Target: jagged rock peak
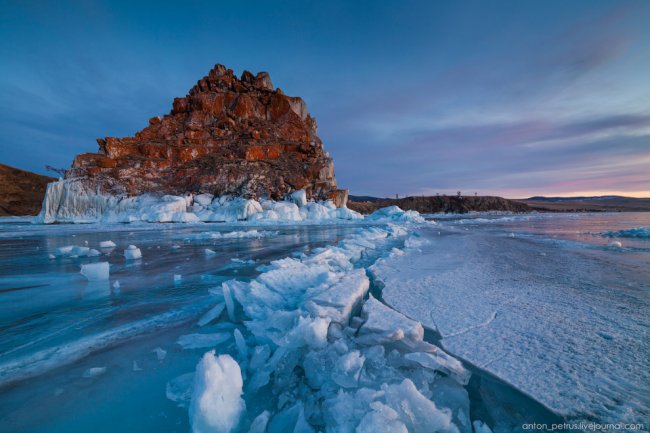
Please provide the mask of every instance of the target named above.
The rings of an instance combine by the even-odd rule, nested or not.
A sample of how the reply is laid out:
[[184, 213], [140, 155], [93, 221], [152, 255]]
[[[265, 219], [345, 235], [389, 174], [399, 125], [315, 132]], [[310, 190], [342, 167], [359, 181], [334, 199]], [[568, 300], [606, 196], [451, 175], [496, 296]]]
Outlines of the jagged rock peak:
[[223, 64], [217, 64], [208, 74], [198, 81], [196, 85], [189, 91], [189, 95], [206, 92], [216, 92], [229, 90], [239, 92], [265, 92], [263, 91], [273, 92], [274, 88], [268, 72], [260, 72], [255, 75], [249, 71], [245, 70], [239, 79], [236, 76], [232, 69], [227, 69]]
[[309, 115], [305, 102], [299, 97], [286, 96], [278, 87], [275, 91], [268, 72], [251, 73], [245, 70], [238, 79], [232, 70], [218, 64], [183, 97], [173, 99], [172, 111], [168, 115], [151, 117], [147, 126], [132, 137], [119, 138], [107, 137], [98, 140], [99, 152], [77, 155], [66, 178], [81, 178], [91, 188], [113, 194], [136, 195], [148, 192], [174, 194], [189, 192], [204, 192], [217, 195], [230, 194], [254, 198], [268, 197], [278, 199], [296, 190], [305, 189], [309, 197], [318, 199], [331, 198], [340, 206], [345, 204], [346, 193], [337, 189], [333, 163], [317, 134], [317, 122]]

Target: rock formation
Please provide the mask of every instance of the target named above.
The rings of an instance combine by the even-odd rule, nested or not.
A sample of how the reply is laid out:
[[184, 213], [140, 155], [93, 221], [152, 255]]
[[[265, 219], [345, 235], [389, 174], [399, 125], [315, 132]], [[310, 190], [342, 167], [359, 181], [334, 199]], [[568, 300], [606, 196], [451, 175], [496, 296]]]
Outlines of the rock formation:
[[65, 179], [80, 179], [88, 190], [116, 196], [133, 196], [145, 193], [159, 193], [179, 195], [190, 193], [230, 194], [250, 198], [269, 198], [277, 200], [294, 191], [304, 189], [310, 198], [321, 199], [331, 198], [337, 206], [345, 206], [348, 191], [337, 189], [333, 163], [317, 134], [317, 121], [308, 114], [305, 102], [301, 98], [287, 96], [279, 88], [275, 90], [267, 72], [260, 72], [256, 76], [246, 70], [239, 79], [223, 65], [217, 65], [190, 90], [187, 96], [174, 99], [172, 111], [164, 116], [150, 118], [148, 126], [131, 137], [98, 139], [99, 153], [78, 154]]
[[2, 164], [0, 164], [0, 216], [12, 216], [35, 215], [39, 212], [45, 191], [48, 183], [56, 180], [56, 179], [16, 168]]

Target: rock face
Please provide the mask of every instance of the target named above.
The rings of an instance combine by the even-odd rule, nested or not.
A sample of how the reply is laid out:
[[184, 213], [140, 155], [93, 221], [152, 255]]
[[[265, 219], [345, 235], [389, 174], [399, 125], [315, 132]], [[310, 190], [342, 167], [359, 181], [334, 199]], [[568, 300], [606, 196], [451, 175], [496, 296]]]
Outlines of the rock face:
[[56, 179], [16, 168], [2, 164], [0, 164], [0, 216], [12, 216], [35, 215], [39, 212], [47, 184], [56, 180]]
[[174, 99], [171, 114], [150, 118], [148, 126], [131, 137], [98, 139], [99, 153], [78, 154], [65, 179], [79, 178], [92, 190], [107, 194], [132, 196], [147, 193], [160, 193], [180, 195], [187, 192], [220, 195], [229, 194], [250, 198], [269, 198], [277, 200], [294, 191], [304, 189], [310, 198], [333, 200], [337, 206], [344, 206], [347, 199], [347, 191], [337, 189], [332, 158], [323, 150], [323, 144], [317, 135], [317, 121], [308, 114], [305, 102], [301, 98], [284, 95], [280, 89], [274, 89], [268, 73], [260, 72], [256, 76], [246, 70], [239, 79], [223, 65], [217, 65], [190, 90], [187, 96]]

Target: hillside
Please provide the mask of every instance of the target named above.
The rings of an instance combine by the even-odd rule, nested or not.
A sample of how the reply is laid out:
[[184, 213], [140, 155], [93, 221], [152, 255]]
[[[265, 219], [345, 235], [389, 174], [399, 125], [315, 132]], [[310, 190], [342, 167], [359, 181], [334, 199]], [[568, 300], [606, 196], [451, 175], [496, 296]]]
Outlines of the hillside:
[[496, 196], [471, 196], [467, 197], [445, 196], [415, 197], [407, 197], [399, 199], [386, 199], [362, 196], [350, 196], [348, 203], [349, 208], [362, 213], [367, 214], [386, 206], [396, 205], [405, 210], [413, 210], [423, 213], [464, 213], [474, 211], [478, 211], [482, 212], [489, 211], [526, 212], [533, 210], [526, 204]]
[[535, 210], [547, 212], [650, 212], [650, 198], [640, 198], [617, 196], [596, 196], [592, 197], [534, 197], [516, 201], [526, 204]]
[[46, 185], [56, 179], [16, 168], [6, 165], [0, 163], [0, 216], [11, 216], [36, 215], [40, 210], [45, 192]]

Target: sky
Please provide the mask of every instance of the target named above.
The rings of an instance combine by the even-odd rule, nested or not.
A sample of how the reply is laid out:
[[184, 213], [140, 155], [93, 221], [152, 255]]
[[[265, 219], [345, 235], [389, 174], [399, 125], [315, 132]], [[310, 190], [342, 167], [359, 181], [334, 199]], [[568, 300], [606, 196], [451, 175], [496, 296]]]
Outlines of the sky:
[[68, 168], [76, 154], [97, 151], [96, 137], [130, 136], [147, 125], [148, 118], [168, 113], [174, 97], [182, 96], [218, 62], [236, 71], [269, 71], [274, 84], [287, 94], [302, 97], [319, 125], [319, 135], [333, 158], [338, 183], [353, 194], [374, 196], [453, 194], [499, 195], [516, 199], [536, 195], [611, 195], [650, 196], [650, 1], [551, 0], [505, 1], [207, 1], [49, 2], [0, 0], [0, 162], [46, 175], [45, 165]]

